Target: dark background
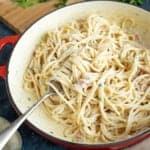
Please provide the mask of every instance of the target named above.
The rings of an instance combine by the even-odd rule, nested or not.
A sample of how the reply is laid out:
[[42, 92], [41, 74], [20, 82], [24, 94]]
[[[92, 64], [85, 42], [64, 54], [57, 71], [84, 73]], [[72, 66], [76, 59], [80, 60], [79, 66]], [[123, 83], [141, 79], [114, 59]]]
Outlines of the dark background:
[[[68, 150], [65, 148], [51, 143], [40, 136], [30, 129], [29, 128], [27, 125], [22, 125], [19, 130], [19, 131], [21, 134], [23, 141], [23, 146], [22, 150]], [[9, 102], [5, 87], [5, 83], [3, 79], [0, 78], [0, 116], [1, 116], [5, 118], [11, 122], [17, 118], [17, 115], [12, 107]], [[5, 64], [6, 64], [9, 58], [10, 53], [14, 46], [10, 45], [5, 46], [5, 47], [3, 52], [0, 52], [0, 65]], [[14, 35], [15, 33], [0, 21], [0, 38], [2, 38], [9, 35]], [[150, 11], [150, 0], [145, 0], [144, 5], [143, 3], [142, 8], [146, 9], [146, 10]]]

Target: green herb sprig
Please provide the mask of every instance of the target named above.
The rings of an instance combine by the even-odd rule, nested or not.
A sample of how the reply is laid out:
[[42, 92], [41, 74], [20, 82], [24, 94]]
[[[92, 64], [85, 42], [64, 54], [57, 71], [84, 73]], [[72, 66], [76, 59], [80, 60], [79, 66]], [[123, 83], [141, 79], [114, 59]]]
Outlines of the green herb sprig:
[[55, 5], [58, 9], [59, 8], [66, 6], [67, 0], [59, 0], [59, 2]]
[[49, 0], [38, 0], [39, 4], [40, 3], [48, 1]]
[[120, 1], [124, 2], [135, 5], [142, 5], [144, 2], [144, 0], [122, 0]]
[[26, 8], [34, 5], [36, 3], [34, 1], [30, 0], [17, 0], [15, 1], [19, 4], [18, 5], [24, 8]]
[[[18, 5], [24, 8], [26, 8], [34, 5], [38, 3], [42, 3], [47, 1], [49, 0], [11, 0], [18, 3]], [[142, 5], [144, 2], [144, 0], [120, 0], [120, 1], [135, 5]], [[67, 0], [59, 0], [57, 4], [54, 5], [58, 8], [66, 6], [67, 2]]]
[[47, 1], [49, 0], [15, 0], [15, 3], [16, 1], [18, 5], [24, 8], [26, 8], [34, 5], [38, 3], [42, 3]]

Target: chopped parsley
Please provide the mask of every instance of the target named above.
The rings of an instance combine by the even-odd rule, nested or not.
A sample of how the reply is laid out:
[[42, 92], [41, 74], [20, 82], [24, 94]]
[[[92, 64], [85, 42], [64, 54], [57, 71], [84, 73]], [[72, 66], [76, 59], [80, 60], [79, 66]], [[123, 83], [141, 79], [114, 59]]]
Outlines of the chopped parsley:
[[99, 83], [99, 87], [103, 86], [101, 85], [103, 84]]
[[102, 101], [102, 98], [99, 98], [99, 101]]

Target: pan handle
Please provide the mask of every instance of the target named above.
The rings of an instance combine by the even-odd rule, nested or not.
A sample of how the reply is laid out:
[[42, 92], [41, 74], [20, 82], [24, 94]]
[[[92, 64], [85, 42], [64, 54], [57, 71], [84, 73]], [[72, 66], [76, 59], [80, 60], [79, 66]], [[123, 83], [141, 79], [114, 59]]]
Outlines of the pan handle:
[[[11, 36], [7, 36], [3, 38], [0, 39], [0, 52], [3, 51], [4, 46], [8, 44], [15, 44], [18, 40], [20, 36], [21, 35], [13, 35]], [[0, 77], [4, 79], [6, 78], [7, 65], [1, 65], [0, 68]]]

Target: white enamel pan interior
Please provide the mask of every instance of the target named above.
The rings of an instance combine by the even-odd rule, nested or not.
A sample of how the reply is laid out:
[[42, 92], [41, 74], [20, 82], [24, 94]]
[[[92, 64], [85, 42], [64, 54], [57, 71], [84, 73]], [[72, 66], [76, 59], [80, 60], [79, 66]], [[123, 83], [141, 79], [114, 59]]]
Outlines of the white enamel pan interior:
[[[8, 70], [8, 84], [9, 92], [12, 98], [13, 102], [20, 113], [24, 113], [35, 101], [31, 94], [27, 92], [23, 89], [23, 75], [28, 64], [32, 56], [34, 50], [36, 46], [41, 38], [43, 34], [55, 28], [72, 21], [74, 19], [83, 18], [81, 17], [87, 16], [91, 14], [96, 13], [100, 14], [100, 15], [110, 19], [119, 19], [123, 17], [135, 18], [137, 24], [136, 29], [143, 35], [142, 39], [147, 47], [150, 47], [150, 41], [149, 43], [150, 35], [150, 13], [139, 8], [126, 4], [108, 1], [92, 1], [88, 2], [83, 2], [68, 6], [55, 11], [48, 14], [36, 22], [23, 34], [13, 50], [9, 63]], [[57, 123], [49, 116], [48, 116], [46, 112], [43, 108], [43, 106], [41, 106], [29, 117], [28, 121], [37, 129], [41, 131], [41, 133], [51, 135], [60, 139], [67, 140], [63, 135], [63, 126]]]

